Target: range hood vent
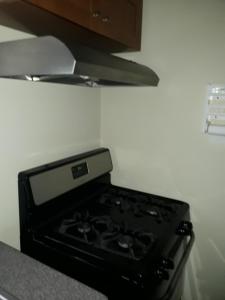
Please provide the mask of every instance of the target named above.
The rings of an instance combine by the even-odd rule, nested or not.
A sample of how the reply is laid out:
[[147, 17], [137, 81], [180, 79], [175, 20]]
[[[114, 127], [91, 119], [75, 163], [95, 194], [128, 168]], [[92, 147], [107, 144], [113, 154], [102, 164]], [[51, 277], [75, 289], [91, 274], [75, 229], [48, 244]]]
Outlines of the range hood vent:
[[69, 84], [83, 85], [92, 87], [101, 86], [157, 86], [159, 79], [156, 73], [147, 67], [124, 59], [77, 44], [59, 41], [61, 40], [52, 36], [44, 36], [0, 43], [0, 77], [20, 79], [35, 81], [39, 81]]

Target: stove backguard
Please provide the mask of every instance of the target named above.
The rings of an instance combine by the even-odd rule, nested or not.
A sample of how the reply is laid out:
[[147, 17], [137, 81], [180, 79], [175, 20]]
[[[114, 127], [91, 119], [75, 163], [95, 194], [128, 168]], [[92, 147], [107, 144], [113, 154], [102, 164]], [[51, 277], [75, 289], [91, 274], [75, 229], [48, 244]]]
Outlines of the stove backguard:
[[[70, 206], [70, 201], [74, 205], [78, 204], [82, 199], [93, 191], [93, 193], [97, 191], [99, 184], [105, 181], [110, 182], [110, 172], [112, 169], [112, 162], [109, 150], [104, 148], [100, 148], [83, 154], [74, 156], [35, 168], [20, 172], [18, 176], [19, 180], [19, 194], [20, 216], [20, 232], [23, 233], [25, 229], [39, 226], [42, 223], [52, 218], [52, 216]], [[77, 203], [74, 203], [74, 191], [76, 191], [77, 199]], [[77, 195], [83, 195], [80, 197]]]

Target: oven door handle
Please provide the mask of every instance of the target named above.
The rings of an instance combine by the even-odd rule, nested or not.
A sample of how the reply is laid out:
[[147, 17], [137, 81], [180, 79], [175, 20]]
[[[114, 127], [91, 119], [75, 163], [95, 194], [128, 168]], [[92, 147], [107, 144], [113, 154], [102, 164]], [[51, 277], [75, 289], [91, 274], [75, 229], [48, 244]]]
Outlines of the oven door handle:
[[158, 300], [169, 300], [174, 291], [174, 287], [175, 288], [183, 270], [188, 258], [193, 245], [195, 239], [195, 235], [193, 231], [190, 234], [190, 238], [184, 252], [182, 257], [176, 269], [172, 279], [168, 288], [165, 295]]

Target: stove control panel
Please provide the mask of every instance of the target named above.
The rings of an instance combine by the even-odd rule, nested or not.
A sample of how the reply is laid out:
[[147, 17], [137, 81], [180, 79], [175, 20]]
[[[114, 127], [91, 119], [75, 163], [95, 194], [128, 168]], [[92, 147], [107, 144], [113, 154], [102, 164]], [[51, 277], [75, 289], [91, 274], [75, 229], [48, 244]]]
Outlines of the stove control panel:
[[88, 174], [88, 169], [87, 162], [82, 162], [84, 163], [81, 163], [77, 165], [72, 167], [72, 170], [73, 178], [76, 179], [87, 174]]

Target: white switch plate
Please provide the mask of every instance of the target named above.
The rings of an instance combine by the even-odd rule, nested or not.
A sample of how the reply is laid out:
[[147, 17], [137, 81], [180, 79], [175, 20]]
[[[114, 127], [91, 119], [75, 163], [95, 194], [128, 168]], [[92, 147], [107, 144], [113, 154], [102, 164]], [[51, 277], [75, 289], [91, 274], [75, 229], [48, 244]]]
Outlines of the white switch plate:
[[207, 93], [206, 100], [207, 106], [205, 120], [205, 127], [204, 129], [205, 133], [216, 135], [225, 136], [225, 83], [224, 85], [218, 84], [211, 84], [207, 86]]

